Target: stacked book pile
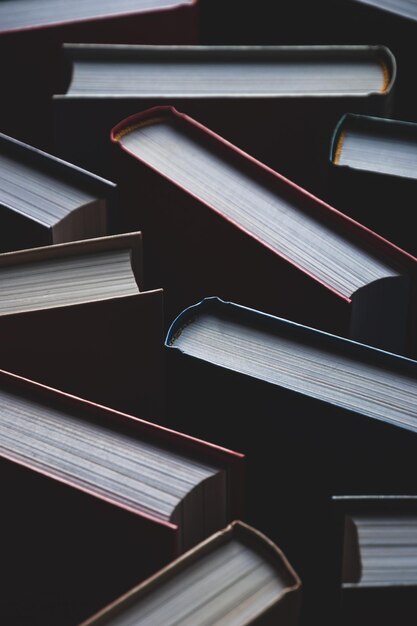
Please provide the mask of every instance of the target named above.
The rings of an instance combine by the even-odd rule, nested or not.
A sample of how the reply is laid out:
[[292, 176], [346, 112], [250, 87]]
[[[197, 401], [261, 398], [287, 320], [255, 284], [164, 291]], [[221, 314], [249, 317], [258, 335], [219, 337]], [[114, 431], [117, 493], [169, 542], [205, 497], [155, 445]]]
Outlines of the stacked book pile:
[[413, 209], [417, 188], [417, 98], [414, 86], [417, 22], [417, 3], [404, 0], [317, 0], [299, 0], [278, 9], [265, 0], [252, 6], [233, 0], [96, 0], [3, 0], [0, 4], [0, 73], [3, 85], [0, 142], [0, 483], [3, 489], [0, 623], [9, 626], [328, 626], [417, 625], [417, 239]]

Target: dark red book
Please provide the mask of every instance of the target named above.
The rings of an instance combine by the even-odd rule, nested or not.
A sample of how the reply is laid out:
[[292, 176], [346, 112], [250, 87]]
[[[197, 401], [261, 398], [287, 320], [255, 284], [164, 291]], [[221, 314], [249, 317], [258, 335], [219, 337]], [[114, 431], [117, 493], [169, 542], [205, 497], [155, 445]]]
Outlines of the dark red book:
[[414, 297], [417, 263], [415, 258], [271, 169], [192, 118], [170, 106], [150, 108], [123, 120], [112, 130], [111, 137], [114, 144], [114, 178], [119, 185], [122, 207], [116, 218], [118, 231], [140, 229], [147, 234], [144, 249], [147, 286], [164, 285], [166, 321], [170, 322], [188, 304], [213, 294], [227, 300], [233, 301], [321, 329], [401, 353], [412, 353], [415, 349]]
[[34, 624], [74, 626], [191, 547], [242, 514], [243, 466], [244, 457], [237, 453], [8, 373], [0, 371], [0, 431], [0, 480], [2, 495], [2, 535], [1, 544], [2, 592], [0, 602], [0, 622], [10, 625]]
[[118, 236], [110, 236], [7, 253], [0, 255], [0, 367], [111, 407], [158, 421], [164, 421], [165, 404], [165, 374], [163, 348], [164, 326], [163, 289], [143, 290], [142, 235], [137, 232]]
[[9, 0], [0, 3], [0, 67], [4, 88], [2, 92], [2, 116], [0, 130], [42, 148], [52, 149], [51, 95], [60, 90], [61, 81], [65, 81], [65, 64], [62, 49], [63, 42], [177, 44], [195, 44], [199, 42], [199, 0], [120, 0], [112, 4], [96, 0], [84, 0], [80, 2], [67, 2], [63, 0]]

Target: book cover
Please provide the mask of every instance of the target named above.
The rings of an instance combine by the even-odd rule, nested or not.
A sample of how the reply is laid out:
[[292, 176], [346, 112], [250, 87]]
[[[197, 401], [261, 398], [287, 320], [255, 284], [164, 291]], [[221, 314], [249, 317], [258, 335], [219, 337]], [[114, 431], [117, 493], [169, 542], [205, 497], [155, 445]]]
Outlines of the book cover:
[[211, 294], [299, 322], [408, 355], [415, 352], [414, 294], [416, 259], [404, 251], [308, 192], [192, 118], [171, 107], [160, 106], [144, 111], [121, 121], [112, 131], [114, 146], [114, 176], [122, 193], [116, 230], [120, 232], [137, 229], [147, 233], [144, 249], [148, 285], [164, 285], [166, 318], [168, 324], [188, 304]]
[[[2, 488], [2, 552], [3, 590], [0, 602], [1, 619], [8, 624], [58, 624], [74, 626], [179, 555], [184, 537], [196, 543], [242, 514], [243, 465], [244, 457], [240, 454], [93, 403], [1, 370], [0, 375], [1, 405], [0, 414], [1, 441], [0, 480]], [[207, 526], [202, 524], [198, 499], [193, 499], [186, 515], [186, 500], [198, 490], [199, 497], [213, 503], [205, 514]], [[180, 502], [181, 515], [167, 516], [166, 512], [176, 501]], [[217, 484], [206, 482], [210, 472], [215, 478]], [[161, 482], [161, 475], [169, 469], [171, 474]], [[158, 503], [165, 492], [165, 506]]]

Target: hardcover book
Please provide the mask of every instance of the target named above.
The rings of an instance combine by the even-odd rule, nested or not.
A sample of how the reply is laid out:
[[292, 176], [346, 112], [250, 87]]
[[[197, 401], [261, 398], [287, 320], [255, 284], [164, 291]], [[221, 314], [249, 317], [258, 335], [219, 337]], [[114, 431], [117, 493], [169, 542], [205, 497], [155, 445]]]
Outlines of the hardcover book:
[[[335, 593], [332, 501], [332, 495], [351, 493], [413, 493], [415, 489], [417, 430], [417, 362], [412, 360], [216, 298], [207, 298], [184, 310], [173, 323], [166, 339], [169, 377], [167, 406], [172, 426], [200, 437], [223, 441], [224, 445], [242, 450], [247, 459], [247, 521], [266, 533], [282, 547], [303, 581], [303, 610], [308, 623], [332, 623], [324, 619], [332, 607], [331, 594]], [[320, 577], [316, 574], [320, 562]]]
[[242, 514], [243, 456], [239, 454], [90, 402], [17, 376], [0, 371], [0, 432], [0, 482], [2, 490], [2, 592], [0, 602], [0, 620], [9, 625], [33, 624], [74, 626], [181, 554]]
[[332, 498], [339, 524], [339, 532], [337, 549], [340, 555], [339, 570], [335, 577], [340, 583], [340, 602], [337, 622], [347, 626], [351, 624], [365, 625], [372, 621], [385, 625], [399, 623], [409, 626], [415, 623], [417, 616], [416, 598], [417, 592], [417, 496], [393, 495], [365, 496], [339, 496]]
[[0, 254], [0, 339], [1, 345], [0, 366], [13, 372], [120, 410], [159, 421], [164, 421], [165, 403], [165, 373], [163, 347], [164, 331], [163, 290], [143, 290], [142, 236], [137, 232]]
[[166, 319], [169, 323], [188, 304], [211, 294], [299, 322], [408, 355], [416, 353], [414, 299], [416, 259], [381, 237], [293, 183], [190, 117], [171, 107], [152, 108], [121, 121], [112, 131], [114, 146], [114, 176], [121, 191], [119, 221], [115, 228], [120, 232], [138, 229], [147, 232], [144, 251], [148, 285], [164, 285]]
[[109, 181], [9, 136], [0, 134], [0, 253], [25, 248], [42, 246], [107, 235], [111, 216], [116, 200], [116, 185]]
[[283, 553], [270, 539], [256, 529], [236, 519], [231, 524], [210, 537], [101, 611], [84, 622], [81, 626], [142, 624], [148, 626], [155, 624], [173, 625], [217, 624], [239, 626], [280, 624], [280, 626], [297, 626], [301, 597], [302, 583]]
[[415, 211], [411, 201], [417, 190], [417, 124], [400, 120], [349, 113], [341, 118], [334, 130], [331, 147], [329, 178], [333, 204], [355, 219], [375, 230], [412, 254], [417, 254], [417, 241], [414, 235]]
[[171, 105], [196, 119], [252, 155], [316, 193], [325, 189], [327, 171], [325, 166], [330, 135], [337, 120], [347, 110], [378, 115], [389, 115], [395, 94], [396, 62], [389, 49], [382, 46], [157, 46], [65, 44], [64, 51], [69, 67], [67, 84], [62, 94], [54, 95], [54, 119], [56, 148], [63, 157], [70, 159], [103, 175], [110, 175], [110, 130], [120, 120], [139, 111], [158, 105]]

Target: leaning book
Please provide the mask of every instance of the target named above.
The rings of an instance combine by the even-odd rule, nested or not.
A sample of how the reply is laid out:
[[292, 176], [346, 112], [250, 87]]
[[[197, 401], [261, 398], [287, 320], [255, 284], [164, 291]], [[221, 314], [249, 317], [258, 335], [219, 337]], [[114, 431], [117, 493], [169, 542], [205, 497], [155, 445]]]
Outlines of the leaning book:
[[107, 235], [112, 209], [116, 200], [116, 185], [112, 182], [14, 138], [0, 133], [0, 252], [8, 251]]
[[114, 176], [122, 193], [115, 227], [118, 232], [138, 229], [145, 233], [144, 251], [149, 283], [164, 286], [166, 317], [168, 323], [191, 302], [213, 295], [409, 356], [416, 353], [416, 330], [413, 295], [416, 283], [417, 262], [415, 258], [271, 169], [192, 118], [172, 107], [158, 106], [124, 119], [112, 131], [114, 146]]
[[187, 550], [242, 514], [243, 455], [90, 402], [1, 370], [0, 375], [0, 458], [0, 478], [2, 489], [2, 568], [5, 573], [0, 601], [0, 621], [7, 625], [33, 624], [74, 626]]
[[283, 552], [267, 537], [256, 529], [239, 520], [235, 520], [229, 525], [210, 537], [101, 611], [84, 622], [81, 626], [126, 626], [130, 624], [173, 626], [179, 624], [186, 626], [201, 624], [221, 624], [225, 626], [247, 626], [264, 625], [297, 626], [301, 601], [302, 583]]
[[120, 119], [155, 105], [171, 105], [193, 117], [270, 166], [317, 193], [325, 182], [327, 144], [334, 124], [345, 111], [390, 115], [395, 94], [396, 62], [390, 50], [383, 46], [164, 46], [92, 44], [64, 44], [63, 50], [69, 67], [66, 90], [53, 96], [55, 139], [56, 148], [62, 156], [103, 175], [111, 175], [109, 131]]
[[135, 232], [0, 254], [0, 340], [1, 344], [0, 367], [114, 408], [159, 421], [164, 420], [165, 392], [165, 374], [163, 348], [164, 326], [163, 289], [143, 290], [143, 273], [142, 236], [140, 232]]
[[[201, 437], [221, 441], [225, 445], [241, 449], [247, 456], [247, 483], [248, 521], [268, 534], [283, 547], [303, 581], [306, 613], [317, 611], [316, 618], [330, 605], [325, 598], [334, 591], [331, 501], [332, 495], [350, 493], [412, 493], [415, 488], [417, 440], [417, 362], [400, 356], [216, 298], [207, 298], [183, 311], [173, 323], [167, 337], [169, 383], [167, 403], [172, 426]], [[317, 565], [320, 561], [321, 569], [317, 577]]]

